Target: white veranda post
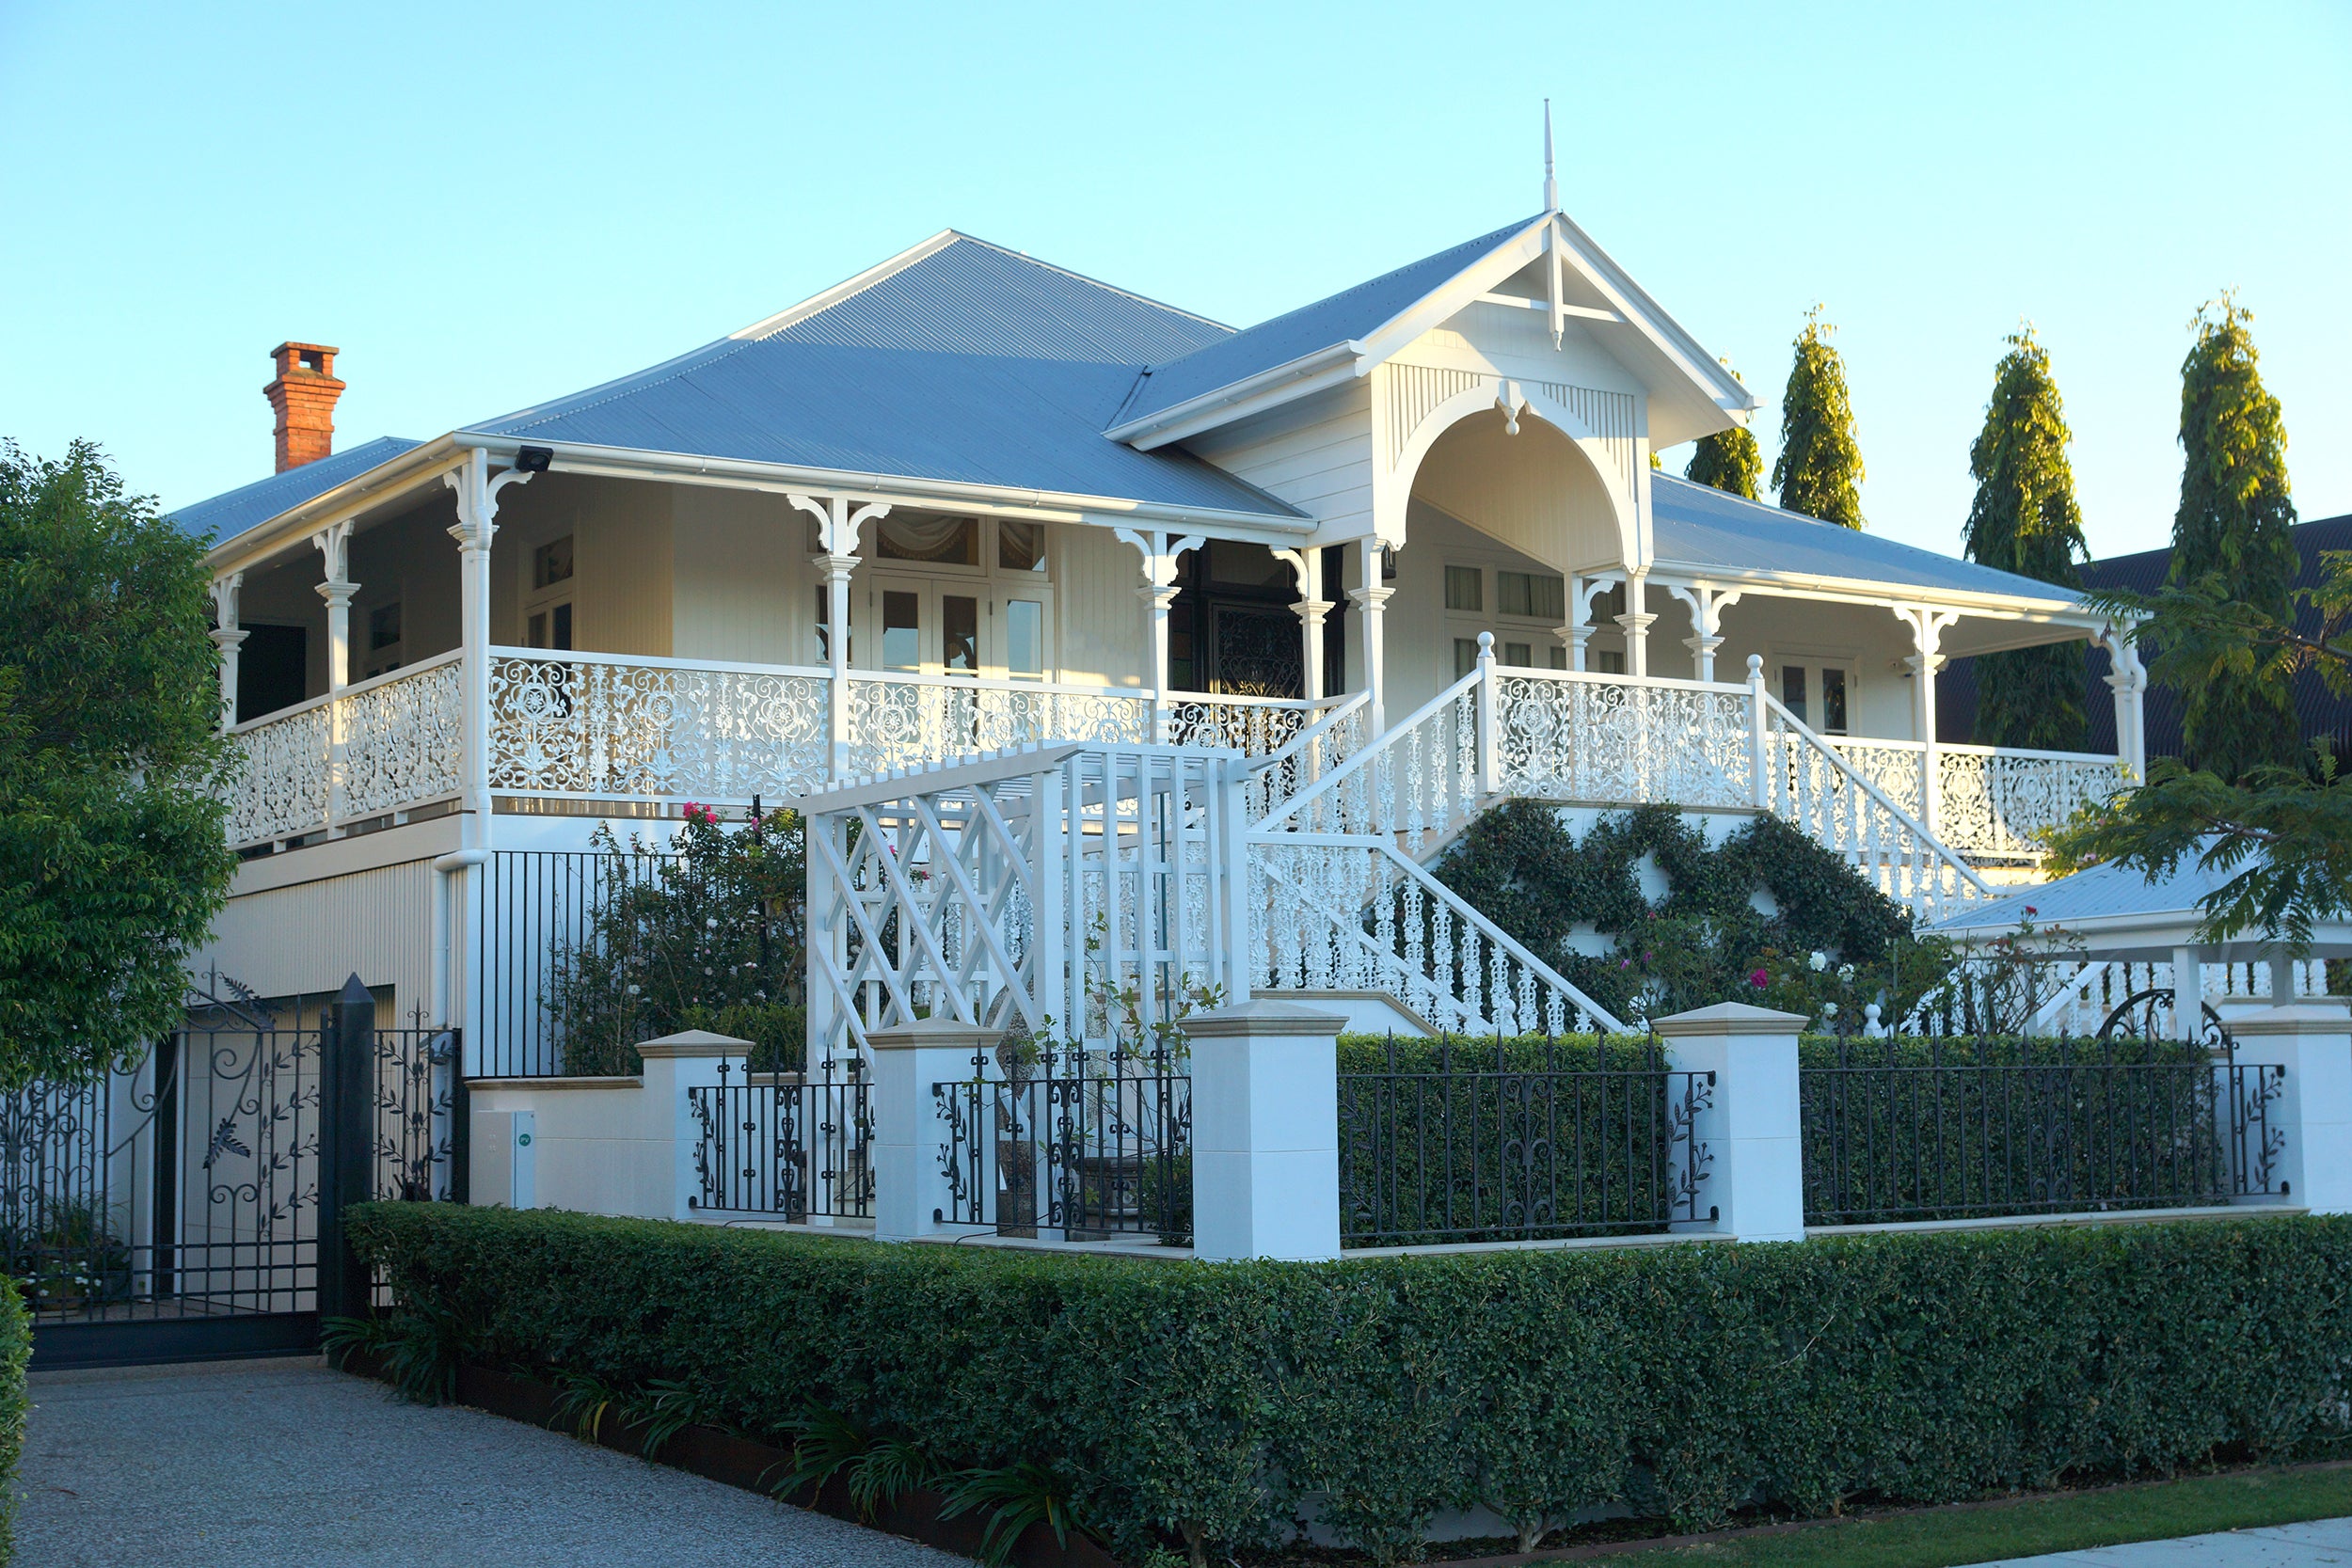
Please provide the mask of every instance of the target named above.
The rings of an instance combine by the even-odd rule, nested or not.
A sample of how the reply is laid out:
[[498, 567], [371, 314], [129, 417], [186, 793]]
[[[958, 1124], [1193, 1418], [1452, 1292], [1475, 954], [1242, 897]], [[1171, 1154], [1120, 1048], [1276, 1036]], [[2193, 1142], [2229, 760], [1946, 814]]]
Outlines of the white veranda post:
[[850, 578], [862, 561], [857, 553], [859, 533], [865, 523], [887, 515], [891, 507], [882, 503], [860, 504], [846, 497], [818, 498], [790, 493], [787, 498], [793, 506], [809, 514], [818, 524], [819, 551], [809, 560], [825, 577], [827, 587], [827, 623], [824, 639], [829, 679], [829, 777], [838, 780], [849, 776], [851, 737], [851, 717], [849, 663], [850, 645]]
[[1163, 741], [1169, 737], [1168, 693], [1169, 682], [1168, 611], [1179, 591], [1176, 582], [1181, 555], [1204, 544], [1204, 535], [1171, 536], [1167, 530], [1139, 530], [1122, 527], [1116, 529], [1116, 536], [1139, 550], [1143, 583], [1137, 592], [1147, 610], [1151, 663], [1152, 736]]
[[1625, 634], [1627, 674], [1644, 679], [1648, 675], [1646, 657], [1647, 631], [1657, 617], [1646, 610], [1646, 574], [1643, 571], [1630, 571], [1626, 578], [1626, 612], [1614, 618]]
[[2134, 637], [2135, 627], [2110, 626], [2097, 639], [2110, 653], [2111, 670], [2106, 680], [2113, 695], [2118, 763], [2134, 781], [2145, 778], [2145, 752], [2143, 697], [2148, 673], [2139, 657]]
[[1895, 607], [1895, 612], [1912, 633], [1915, 651], [1906, 662], [1913, 674], [1915, 736], [1921, 744], [1921, 823], [1931, 836], [1940, 833], [1939, 747], [1937, 737], [1936, 674], [1946, 661], [1939, 650], [1942, 632], [1958, 619], [1958, 612], [1914, 605]]
[[481, 970], [481, 942], [464, 940], [462, 1006], [452, 1004], [455, 965], [448, 955], [459, 941], [457, 878], [465, 878], [462, 907], [478, 911], [482, 907], [483, 863], [487, 858], [491, 829], [489, 640], [490, 557], [500, 494], [506, 485], [527, 483], [532, 475], [516, 468], [492, 476], [486, 451], [470, 449], [459, 467], [443, 474], [444, 484], [455, 493], [457, 521], [448, 531], [461, 548], [462, 751], [460, 850], [434, 863], [441, 879], [436, 905], [435, 1013], [441, 1023], [456, 1013], [469, 1058], [478, 1066], [487, 1014]]
[[1576, 575], [1569, 579], [1567, 604], [1568, 624], [1559, 628], [1556, 634], [1567, 648], [1569, 669], [1581, 673], [1589, 669], [1589, 641], [1594, 628], [1591, 623], [1592, 602], [1611, 587], [1614, 578]]
[[1359, 542], [1359, 586], [1347, 594], [1359, 610], [1362, 664], [1366, 699], [1367, 734], [1376, 736], [1385, 732], [1384, 694], [1385, 679], [1384, 606], [1395, 592], [1385, 585], [1386, 546], [1376, 536], [1368, 536]]
[[232, 727], [237, 721], [236, 702], [239, 673], [239, 649], [248, 634], [239, 627], [239, 597], [244, 574], [240, 570], [216, 578], [210, 587], [215, 609], [215, 626], [210, 636], [218, 651], [222, 729]]
[[1298, 586], [1299, 600], [1293, 608], [1301, 624], [1302, 652], [1302, 696], [1311, 701], [1322, 698], [1325, 652], [1324, 629], [1327, 618], [1334, 604], [1322, 598], [1319, 553], [1310, 546], [1295, 550], [1273, 550], [1276, 558], [1291, 567]]
[[[325, 578], [315, 589], [326, 606], [327, 681], [330, 699], [339, 699], [349, 683], [349, 606], [359, 586], [348, 578], [348, 556], [353, 524], [347, 520], [332, 524], [311, 538], [324, 558]], [[330, 701], [328, 707], [329, 741], [329, 821], [338, 821], [344, 814], [344, 797], [347, 784], [345, 715], [341, 701]]]
[[1695, 584], [1688, 588], [1668, 584], [1668, 592], [1690, 609], [1695, 635], [1684, 640], [1684, 645], [1691, 650], [1697, 680], [1711, 683], [1715, 678], [1714, 658], [1724, 640], [1720, 632], [1721, 611], [1742, 596], [1740, 590], [1723, 590], [1705, 584]]

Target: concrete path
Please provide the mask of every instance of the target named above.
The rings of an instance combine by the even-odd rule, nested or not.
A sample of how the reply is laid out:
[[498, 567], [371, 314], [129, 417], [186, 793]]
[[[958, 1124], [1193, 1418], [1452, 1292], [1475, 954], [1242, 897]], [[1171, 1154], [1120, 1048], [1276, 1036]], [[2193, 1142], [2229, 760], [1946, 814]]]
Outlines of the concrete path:
[[2316, 1568], [2320, 1565], [2352, 1564], [2352, 1518], [2302, 1523], [2003, 1560], [1982, 1568]]
[[376, 1385], [329, 1370], [316, 1360], [282, 1360], [35, 1373], [17, 1529], [21, 1568], [256, 1568], [257, 1563], [325, 1568], [702, 1568], [738, 1562], [835, 1568], [954, 1568], [964, 1560], [478, 1411], [402, 1405]]

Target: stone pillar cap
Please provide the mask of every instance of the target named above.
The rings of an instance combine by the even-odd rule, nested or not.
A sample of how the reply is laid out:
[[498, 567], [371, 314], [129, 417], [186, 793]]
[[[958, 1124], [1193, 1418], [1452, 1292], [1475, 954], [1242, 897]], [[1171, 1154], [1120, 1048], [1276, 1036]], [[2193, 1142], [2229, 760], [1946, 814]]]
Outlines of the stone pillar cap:
[[1675, 1037], [1787, 1035], [1798, 1034], [1810, 1021], [1807, 1017], [1730, 1001], [1650, 1021], [1652, 1029], [1661, 1036]]
[[2223, 1026], [2230, 1035], [2272, 1036], [2305, 1034], [2343, 1034], [2352, 1031], [2352, 1013], [2343, 1002], [2306, 1001], [2274, 1006], [2226, 1020]]
[[933, 1017], [866, 1033], [866, 1045], [875, 1051], [955, 1047], [973, 1049], [993, 1045], [1006, 1037], [1006, 1027], [979, 1025], [952, 1019]]
[[650, 1058], [722, 1057], [747, 1054], [754, 1047], [754, 1042], [704, 1030], [683, 1031], [641, 1043], [638, 1048], [641, 1056]]
[[1347, 1019], [1295, 1004], [1256, 998], [1241, 1004], [1187, 1016], [1177, 1026], [1187, 1036], [1211, 1038], [1298, 1036], [1336, 1036], [1345, 1028]]

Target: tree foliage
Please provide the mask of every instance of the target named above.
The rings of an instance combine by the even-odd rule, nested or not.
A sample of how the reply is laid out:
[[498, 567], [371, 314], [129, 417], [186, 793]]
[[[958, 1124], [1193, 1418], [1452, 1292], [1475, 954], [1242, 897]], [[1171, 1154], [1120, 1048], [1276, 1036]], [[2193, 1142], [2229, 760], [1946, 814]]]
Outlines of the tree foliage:
[[[2169, 874], [2186, 860], [2231, 876], [2203, 902], [2205, 940], [2226, 940], [2251, 930], [2302, 943], [2315, 920], [2352, 911], [2352, 779], [2340, 776], [2335, 753], [2324, 747], [2288, 763], [2260, 764], [2233, 778], [2169, 757], [2151, 761], [2147, 782], [2068, 827], [2055, 840], [2061, 870], [2111, 862], [2138, 868], [2152, 878]], [[2328, 552], [2318, 587], [2291, 591], [2285, 613], [2274, 613], [2242, 597], [2221, 572], [2168, 586], [2153, 598], [2116, 591], [2086, 596], [2095, 607], [2152, 616], [2142, 634], [2157, 646], [2151, 675], [2185, 691], [2227, 684], [2253, 689], [2286, 689], [2297, 673], [2315, 669], [2333, 695], [2352, 695], [2352, 552]], [[2298, 631], [2294, 613], [2299, 605], [2315, 610], [2316, 626]]]
[[755, 1069], [799, 1069], [805, 1050], [801, 990], [804, 965], [805, 838], [798, 814], [781, 809], [739, 829], [723, 828], [710, 810], [690, 803], [673, 852], [641, 844], [621, 845], [607, 827], [596, 841], [605, 859], [599, 900], [590, 911], [580, 941], [559, 952], [544, 1005], [568, 1074], [630, 1074], [642, 1069], [636, 1045], [683, 1029], [702, 1028], [752, 1040]]
[[1782, 448], [1771, 473], [1782, 508], [1854, 530], [1865, 527], [1858, 489], [1865, 476], [1843, 361], [1829, 341], [1835, 329], [1818, 305], [1809, 311], [1804, 327], [1794, 342], [1794, 357], [1783, 402]]
[[[2071, 438], [2047, 352], [2028, 327], [2008, 338], [1982, 427], [1970, 451], [1970, 468], [1978, 485], [1963, 538], [1968, 560], [2073, 590], [2081, 587], [2076, 562], [2088, 552], [2067, 451]], [[1978, 662], [1977, 740], [1995, 746], [2081, 751], [2089, 742], [2081, 645], [2068, 642], [1985, 655]]]
[[1745, 425], [1739, 425], [1698, 438], [1685, 471], [1684, 478], [1753, 500], [1757, 499], [1762, 469], [1759, 449], [1753, 433]]
[[225, 843], [216, 654], [208, 635], [209, 596], [201, 546], [156, 515], [151, 499], [131, 497], [96, 446], [77, 441], [61, 460], [40, 460], [0, 442], [0, 1087], [86, 1077], [130, 1059], [181, 1019], [187, 957], [223, 903], [235, 863]]
[[[2280, 403], [2262, 385], [2249, 311], [2227, 294], [2202, 308], [2192, 325], [2196, 340], [2183, 366], [2180, 435], [2185, 459], [2169, 581], [2187, 588], [2215, 578], [2266, 622], [2282, 624], [2291, 618], [2290, 588], [2299, 563], [2290, 531], [2296, 520], [2285, 462], [2286, 439]], [[2185, 760], [2189, 768], [2237, 784], [2263, 768], [2296, 766], [2301, 748], [2286, 684], [2225, 660], [2206, 664], [2201, 683], [2181, 685]]]

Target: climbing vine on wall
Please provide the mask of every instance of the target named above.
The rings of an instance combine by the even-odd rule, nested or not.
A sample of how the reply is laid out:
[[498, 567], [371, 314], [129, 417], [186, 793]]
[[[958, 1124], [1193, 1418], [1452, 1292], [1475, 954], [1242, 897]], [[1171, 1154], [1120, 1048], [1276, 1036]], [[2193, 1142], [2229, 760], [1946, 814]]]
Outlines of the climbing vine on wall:
[[[1578, 840], [1562, 822], [1556, 807], [1522, 800], [1484, 815], [1432, 871], [1437, 878], [1612, 1011], [1633, 1018], [1738, 1000], [1820, 1017], [1824, 1002], [1875, 1000], [1905, 1010], [1951, 968], [1948, 943], [1914, 934], [1911, 917], [1833, 853], [1776, 817], [1757, 816], [1715, 846], [1670, 807], [1645, 806], [1603, 816]], [[1645, 897], [1638, 867], [1645, 855], [1661, 874], [1668, 890], [1656, 904]], [[1605, 956], [1577, 950], [1585, 932], [1613, 939]], [[1773, 912], [1757, 908], [1760, 891]]]

